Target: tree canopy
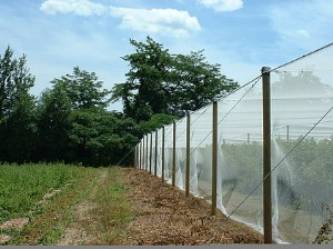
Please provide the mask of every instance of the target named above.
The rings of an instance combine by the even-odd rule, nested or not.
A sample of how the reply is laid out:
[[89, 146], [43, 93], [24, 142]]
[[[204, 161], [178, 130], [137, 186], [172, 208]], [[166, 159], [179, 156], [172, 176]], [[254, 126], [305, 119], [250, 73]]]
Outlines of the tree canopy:
[[[71, 72], [51, 81], [50, 88], [44, 90], [39, 98], [33, 96], [30, 91], [37, 79], [30, 73], [25, 55], [16, 58], [12, 49], [8, 47], [0, 57], [0, 162], [15, 162], [20, 163], [36, 161], [61, 161], [95, 166], [116, 164], [121, 161], [127, 165], [132, 158], [131, 150], [144, 133], [150, 132], [183, 116], [186, 110], [196, 110], [237, 87], [237, 83], [222, 74], [220, 65], [208, 63], [203, 51], [193, 52], [188, 55], [178, 54], [173, 54], [161, 44], [149, 37], [144, 41], [129, 40], [135, 51], [121, 58], [130, 66], [124, 83], [115, 84], [111, 91], [103, 88], [103, 83], [94, 72], [89, 72], [75, 66]], [[123, 101], [123, 112], [109, 111], [110, 101]]]
[[182, 117], [186, 110], [195, 110], [200, 108], [217, 98], [236, 88], [238, 84], [221, 73], [220, 65], [216, 64], [209, 64], [202, 50], [185, 55], [181, 54], [172, 54], [161, 44], [148, 37], [145, 42], [139, 42], [132, 39], [130, 42], [136, 51], [122, 58], [129, 64], [130, 70], [126, 75], [127, 79], [125, 83], [120, 83], [115, 85], [112, 91], [112, 101], [122, 100], [125, 115], [139, 121], [144, 120], [149, 120], [154, 113], [163, 113]]

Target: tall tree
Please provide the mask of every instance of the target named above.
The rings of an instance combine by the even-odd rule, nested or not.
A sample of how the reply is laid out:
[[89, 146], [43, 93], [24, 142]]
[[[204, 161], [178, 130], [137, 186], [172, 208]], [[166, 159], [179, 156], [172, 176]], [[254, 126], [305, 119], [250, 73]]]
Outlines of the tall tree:
[[221, 73], [221, 66], [218, 64], [212, 64], [208, 63], [206, 58], [203, 54], [203, 50], [195, 52], [191, 52], [190, 55], [183, 55], [181, 54], [175, 55], [174, 60], [173, 82], [172, 82], [166, 86], [172, 97], [170, 105], [170, 110], [172, 114], [183, 116], [186, 110], [194, 111], [212, 102], [214, 99], [222, 97], [227, 93], [238, 87], [238, 84]]
[[130, 69], [127, 75], [126, 83], [116, 84], [112, 91], [112, 100], [117, 101], [122, 100], [124, 105], [124, 113], [128, 116], [140, 121], [146, 121], [150, 119], [154, 113], [162, 113], [180, 116], [184, 115], [185, 110], [195, 110], [209, 103], [215, 98], [223, 96], [226, 93], [236, 88], [239, 85], [222, 74], [220, 65], [216, 64], [209, 64], [202, 51], [194, 52], [188, 55], [177, 54], [173, 55], [169, 53], [168, 49], [164, 49], [163, 45], [156, 42], [149, 36], [144, 43], [133, 40], [129, 41], [135, 47], [135, 52], [122, 58], [129, 63]]
[[124, 57], [122, 59], [129, 63], [130, 69], [126, 75], [127, 77], [127, 81], [121, 84], [117, 84], [113, 89], [113, 100], [118, 100], [122, 99], [124, 106], [124, 113], [128, 116], [132, 117], [138, 120], [149, 120], [153, 113], [162, 113], [167, 112], [168, 94], [164, 87], [170, 76], [170, 72], [172, 65], [172, 57], [167, 49], [164, 49], [163, 45], [155, 41], [148, 36], [145, 42], [139, 42], [135, 40], [130, 40], [131, 45], [135, 48], [135, 52]]
[[0, 159], [7, 161], [16, 161], [20, 162], [32, 160], [33, 146], [36, 129], [35, 122], [35, 98], [28, 92], [34, 84], [35, 79], [31, 74], [27, 66], [27, 61], [25, 55], [24, 55], [17, 59], [15, 58], [12, 50], [8, 47], [2, 57], [0, 54], [0, 142]]
[[69, 144], [68, 133], [70, 126], [69, 118], [72, 108], [70, 99], [64, 87], [60, 84], [55, 84], [52, 89], [49, 89], [43, 92], [42, 96], [39, 102], [38, 111], [38, 115], [39, 147], [40, 159], [45, 160], [57, 161], [69, 159], [68, 142]]
[[103, 89], [103, 82], [98, 80], [97, 76], [93, 71], [92, 73], [82, 70], [78, 67], [74, 67], [73, 74], [67, 74], [58, 79], [53, 80], [52, 83], [60, 87], [66, 91], [70, 100], [73, 109], [91, 109], [100, 108], [104, 109], [110, 101], [109, 95], [110, 91]]

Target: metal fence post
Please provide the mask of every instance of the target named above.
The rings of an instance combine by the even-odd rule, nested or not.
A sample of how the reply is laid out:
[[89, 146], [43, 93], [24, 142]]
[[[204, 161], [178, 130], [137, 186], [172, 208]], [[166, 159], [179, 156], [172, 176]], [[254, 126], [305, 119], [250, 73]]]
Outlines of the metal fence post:
[[212, 116], [213, 114], [212, 125], [212, 131], [213, 129], [212, 136], [212, 199], [211, 214], [214, 215], [216, 214], [217, 200], [217, 179], [218, 149], [218, 104], [215, 100], [213, 103], [213, 111]]
[[263, 209], [264, 231], [264, 243], [268, 244], [272, 244], [272, 207], [271, 184], [271, 107], [270, 72], [270, 67], [262, 67], [262, 76], [263, 108]]
[[176, 123], [177, 122], [173, 121], [173, 155], [172, 172], [172, 186], [175, 186], [176, 170]]
[[163, 125], [162, 130], [162, 152], [161, 150], [162, 156], [161, 154], [162, 160], [161, 164], [162, 168], [162, 180], [164, 183], [165, 174], [164, 176], [165, 160], [165, 129]]
[[186, 122], [187, 127], [186, 128], [186, 159], [185, 178], [185, 193], [186, 197], [188, 197], [190, 192], [190, 153], [191, 149], [190, 145], [191, 125], [191, 118], [190, 113], [191, 112], [187, 111], [186, 116], [187, 121]]
[[154, 161], [155, 161], [154, 165], [155, 163], [154, 167], [155, 171], [154, 169], [154, 176], [157, 176], [157, 162], [158, 146], [158, 130], [156, 130], [155, 133], [155, 146]]
[[287, 133], [286, 138], [287, 138], [287, 142], [290, 142], [290, 127], [288, 124], [286, 128], [287, 129]]

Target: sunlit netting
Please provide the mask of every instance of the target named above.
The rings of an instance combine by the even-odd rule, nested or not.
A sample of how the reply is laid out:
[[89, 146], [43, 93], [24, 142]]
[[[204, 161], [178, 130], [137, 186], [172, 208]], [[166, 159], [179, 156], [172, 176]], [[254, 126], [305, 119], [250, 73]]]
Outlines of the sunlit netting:
[[176, 166], [177, 164], [176, 171], [176, 186], [180, 189], [184, 190], [185, 188], [185, 171], [186, 151], [186, 118], [184, 118], [176, 122]]
[[[234, 93], [219, 102], [219, 141], [221, 150], [220, 161], [220, 165], [221, 177], [219, 181], [222, 186], [222, 203], [225, 212], [233, 218], [248, 224], [261, 231], [262, 223], [262, 189], [260, 188], [254, 192], [251, 192], [262, 179], [262, 115], [262, 84], [260, 79]], [[243, 199], [249, 195], [250, 197], [238, 208], [237, 208]]]
[[[331, 45], [271, 71], [271, 141], [272, 213], [273, 237], [275, 241], [295, 243], [317, 243], [327, 239], [328, 234], [323, 234], [323, 228], [328, 227], [327, 231], [332, 231], [333, 217], [333, 68], [333, 46]], [[217, 206], [225, 215], [250, 226], [259, 231], [263, 231], [263, 96], [262, 90], [263, 84], [262, 77], [260, 76], [217, 102], [218, 111], [217, 188]], [[150, 153], [151, 134], [146, 134], [136, 148], [135, 163], [142, 169], [149, 171], [151, 154], [153, 170], [156, 157], [157, 175], [161, 178], [163, 170], [165, 181], [171, 184], [173, 173], [175, 177], [175, 184], [180, 190], [185, 190], [186, 174], [187, 116], [175, 122], [176, 145], [174, 149], [173, 131], [173, 123], [164, 127], [164, 171], [162, 168], [162, 153], [163, 129], [157, 130], [157, 155], [155, 151], [155, 142], [156, 132], [152, 133], [153, 149]], [[212, 202], [212, 197], [213, 105], [211, 104], [190, 114], [190, 158], [189, 190], [193, 195]], [[173, 163], [175, 159], [175, 172], [173, 172]], [[176, 152], [173, 159], [173, 148]]]
[[212, 159], [211, 161], [212, 153], [212, 138], [211, 134], [212, 130], [212, 105], [210, 105], [196, 112], [191, 113], [190, 142], [191, 148], [190, 173], [190, 190], [195, 196], [199, 196], [211, 202], [212, 184]]
[[[329, 47], [311, 55], [275, 70], [271, 73], [272, 103], [272, 166], [280, 165], [272, 174], [273, 184], [273, 208], [274, 212], [273, 223], [275, 227], [275, 236], [285, 241], [310, 243], [315, 240], [322, 225], [328, 221], [323, 219], [323, 209], [327, 208], [332, 211], [333, 199], [333, 136], [333, 115], [332, 111], [333, 105], [333, 47]], [[289, 152], [294, 146], [295, 148], [291, 153]]]
[[164, 154], [165, 152], [165, 159], [164, 172], [164, 176], [166, 180], [169, 184], [171, 184], [172, 178], [172, 171], [173, 153], [172, 154], [173, 146], [173, 126], [172, 124], [170, 125], [165, 126], [165, 149]]
[[162, 129], [160, 129], [156, 131], [157, 137], [156, 146], [157, 146], [156, 150], [157, 152], [156, 159], [157, 171], [157, 175], [158, 177], [162, 177], [162, 153], [161, 155], [162, 149], [162, 142], [161, 144], [162, 138]]

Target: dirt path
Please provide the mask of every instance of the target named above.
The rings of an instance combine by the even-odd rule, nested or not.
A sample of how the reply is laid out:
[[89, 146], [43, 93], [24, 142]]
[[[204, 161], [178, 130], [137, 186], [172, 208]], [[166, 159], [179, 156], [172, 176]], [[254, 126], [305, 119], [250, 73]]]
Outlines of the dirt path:
[[73, 245], [192, 245], [230, 243], [262, 243], [262, 236], [245, 226], [226, 219], [221, 213], [215, 217], [209, 216], [210, 208], [205, 201], [195, 198], [185, 198], [184, 193], [166, 184], [162, 183], [160, 179], [152, 176], [147, 173], [133, 169], [112, 168], [91, 169], [90, 173], [71, 188], [63, 191], [48, 203], [43, 211], [33, 219], [32, 223], [27, 226], [19, 237], [11, 244], [20, 245], [58, 245], [62, 246]]
[[94, 231], [98, 231], [98, 225], [97, 221], [93, 215], [93, 211], [98, 208], [97, 204], [94, 200], [96, 196], [97, 191], [102, 188], [110, 172], [106, 169], [101, 170], [96, 179], [93, 187], [86, 198], [76, 205], [73, 209], [73, 222], [65, 229], [64, 234], [62, 238], [58, 244], [59, 246], [70, 245], [82, 245], [91, 244], [92, 242], [97, 240], [97, 235]]
[[253, 230], [239, 223], [229, 220], [221, 213], [214, 217], [210, 217], [210, 206], [204, 201], [193, 197], [185, 198], [184, 193], [166, 184], [163, 184], [160, 179], [152, 176], [148, 173], [131, 169], [127, 169], [125, 175], [125, 182], [129, 189], [128, 198], [131, 203], [136, 218], [128, 225], [128, 235], [127, 240], [122, 244], [141, 245], [192, 245], [228, 243], [262, 243], [262, 236]]

